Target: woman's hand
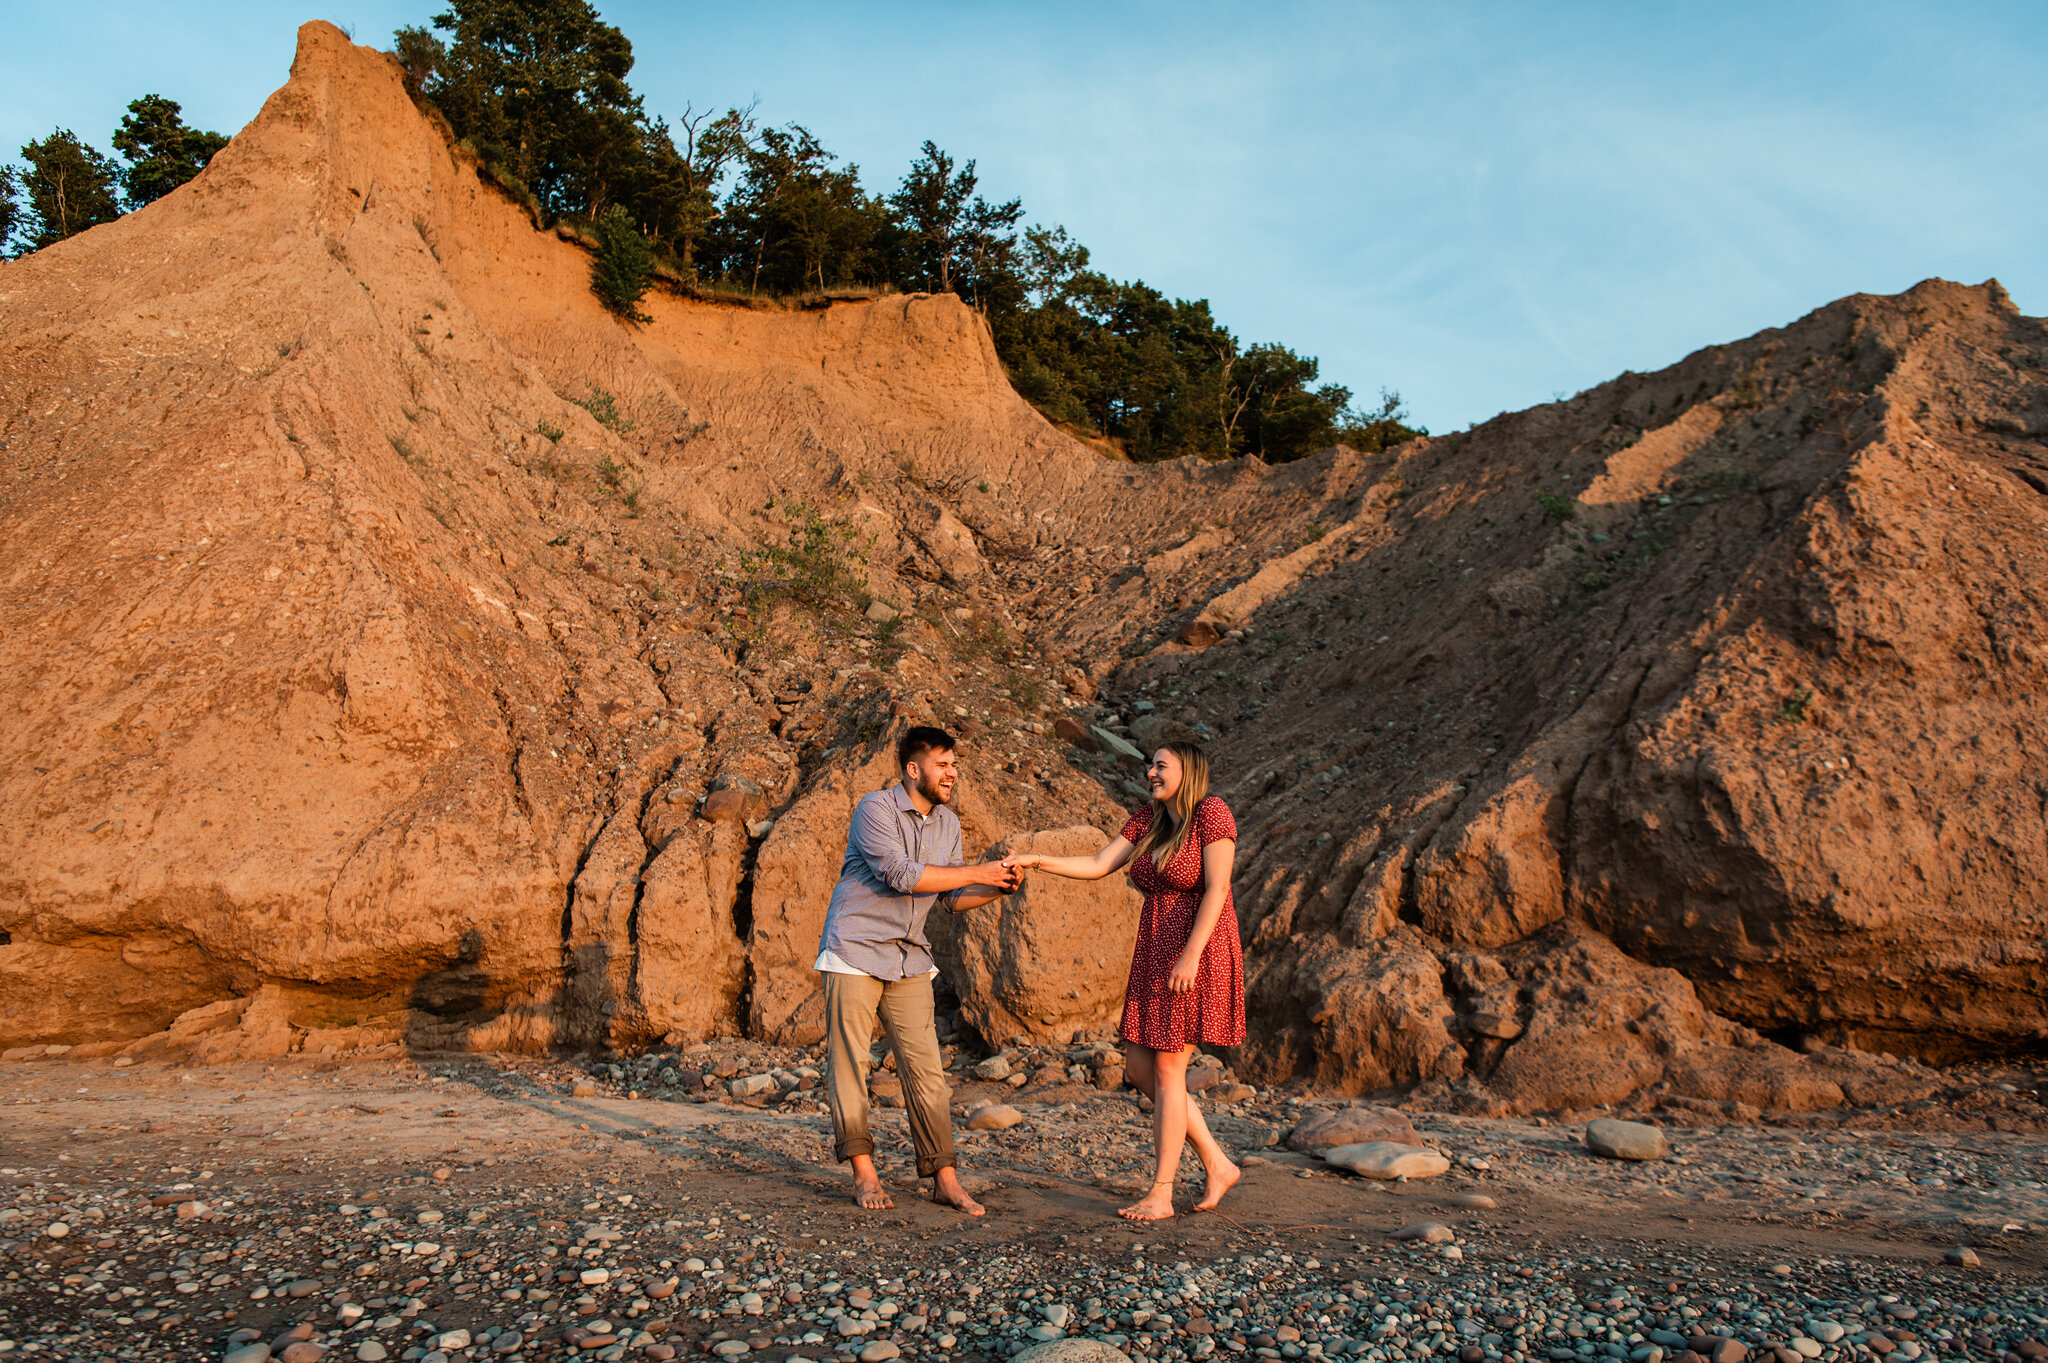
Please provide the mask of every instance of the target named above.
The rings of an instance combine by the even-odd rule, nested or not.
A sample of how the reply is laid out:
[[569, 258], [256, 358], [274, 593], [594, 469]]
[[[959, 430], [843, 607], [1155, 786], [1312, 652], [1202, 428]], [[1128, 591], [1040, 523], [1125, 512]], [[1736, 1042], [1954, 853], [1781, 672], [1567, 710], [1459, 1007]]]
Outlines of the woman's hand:
[[1195, 990], [1200, 962], [1200, 953], [1192, 954], [1184, 951], [1175, 963], [1169, 978], [1169, 992], [1177, 994], [1189, 993]]
[[1036, 869], [1042, 859], [1042, 854], [1026, 854], [1012, 853], [1005, 857], [1005, 864], [1022, 869]]

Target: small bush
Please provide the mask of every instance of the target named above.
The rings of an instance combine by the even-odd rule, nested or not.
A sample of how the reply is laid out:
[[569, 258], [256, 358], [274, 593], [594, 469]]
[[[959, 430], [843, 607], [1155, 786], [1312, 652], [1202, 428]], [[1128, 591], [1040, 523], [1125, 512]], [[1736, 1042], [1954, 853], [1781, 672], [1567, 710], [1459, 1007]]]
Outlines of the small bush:
[[617, 496], [631, 514], [637, 515], [644, 486], [643, 481], [633, 475], [628, 467], [613, 460], [609, 455], [604, 455], [594, 466], [598, 481], [607, 490]]
[[743, 555], [741, 565], [751, 578], [747, 594], [756, 600], [782, 595], [820, 611], [851, 605], [863, 594], [863, 575], [854, 565], [865, 562], [866, 552], [852, 527], [828, 523], [816, 510], [801, 502], [788, 504], [783, 511], [789, 522], [788, 541]]
[[1563, 495], [1539, 488], [1536, 495], [1537, 502], [1546, 518], [1560, 522], [1572, 520], [1575, 516], [1575, 507], [1571, 499]]
[[1779, 704], [1774, 718], [1780, 723], [1795, 724], [1805, 722], [1809, 716], [1809, 708], [1813, 699], [1813, 693], [1807, 689], [1802, 689]]
[[650, 286], [655, 273], [655, 260], [651, 248], [635, 227], [628, 211], [622, 205], [613, 205], [596, 222], [600, 245], [592, 265], [591, 288], [603, 304], [623, 321], [640, 324], [653, 319], [639, 310], [638, 305]]
[[624, 434], [634, 429], [637, 424], [619, 413], [615, 395], [591, 383], [588, 396], [583, 399], [571, 399], [574, 404], [584, 408], [601, 425], [617, 434]]
[[551, 443], [558, 443], [565, 433], [564, 428], [553, 425], [544, 418], [537, 423], [537, 432], [542, 435]]

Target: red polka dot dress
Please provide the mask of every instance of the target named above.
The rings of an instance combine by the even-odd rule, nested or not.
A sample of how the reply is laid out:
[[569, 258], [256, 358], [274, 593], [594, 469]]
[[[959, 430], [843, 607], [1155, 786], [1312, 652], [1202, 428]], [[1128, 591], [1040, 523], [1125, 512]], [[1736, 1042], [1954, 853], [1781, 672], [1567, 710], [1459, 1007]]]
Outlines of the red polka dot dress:
[[[1135, 857], [1128, 867], [1129, 880], [1144, 897], [1120, 1030], [1123, 1040], [1157, 1051], [1176, 1051], [1191, 1043], [1222, 1046], [1241, 1045], [1246, 1035], [1243, 959], [1234, 905], [1227, 888], [1222, 913], [1204, 949], [1193, 991], [1174, 995], [1168, 987], [1174, 965], [1187, 944], [1202, 897], [1202, 849], [1214, 841], [1236, 841], [1235, 821], [1224, 801], [1213, 795], [1203, 798], [1194, 811], [1195, 835], [1161, 868], [1150, 852]], [[1136, 844], [1151, 826], [1155, 806], [1149, 803], [1128, 820], [1120, 836]]]

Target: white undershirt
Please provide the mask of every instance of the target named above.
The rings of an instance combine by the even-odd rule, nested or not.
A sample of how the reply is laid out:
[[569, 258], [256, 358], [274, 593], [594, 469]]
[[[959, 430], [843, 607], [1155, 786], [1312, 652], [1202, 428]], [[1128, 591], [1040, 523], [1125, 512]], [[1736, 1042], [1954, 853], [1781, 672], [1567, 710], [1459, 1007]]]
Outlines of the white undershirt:
[[[820, 973], [829, 973], [853, 975], [864, 975], [868, 973], [851, 966], [828, 949], [821, 950], [813, 968]], [[932, 970], [925, 973], [929, 976], [936, 976], [939, 972], [935, 965]]]

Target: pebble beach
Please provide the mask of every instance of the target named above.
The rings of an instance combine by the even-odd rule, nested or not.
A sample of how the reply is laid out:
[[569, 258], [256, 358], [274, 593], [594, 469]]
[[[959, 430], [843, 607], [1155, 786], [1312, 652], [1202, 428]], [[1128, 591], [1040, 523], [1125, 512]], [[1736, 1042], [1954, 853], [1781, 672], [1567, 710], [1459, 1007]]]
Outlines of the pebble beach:
[[[1994, 1099], [1950, 1102], [1945, 1121], [1893, 1111], [1680, 1125], [1641, 1113], [1659, 1152], [1646, 1160], [1602, 1157], [1587, 1131], [1610, 1113], [1491, 1119], [1408, 1111], [1418, 1145], [1442, 1156], [1434, 1178], [1367, 1179], [1285, 1142], [1301, 1122], [1351, 1100], [1265, 1093], [1217, 1075], [1211, 1121], [1246, 1173], [1220, 1212], [1132, 1226], [1113, 1216], [1148, 1177], [1149, 1118], [1131, 1091], [1099, 1088], [1089, 1052], [962, 1059], [954, 1097], [963, 1179], [990, 1212], [974, 1221], [921, 1200], [900, 1109], [879, 1109], [880, 1165], [898, 1206], [876, 1215], [852, 1207], [803, 1054], [737, 1043], [607, 1065], [462, 1056], [316, 1065], [120, 1068], [53, 1057], [8, 1066], [0, 1195], [0, 1358], [420, 1361], [683, 1357], [984, 1363], [1085, 1340], [1135, 1359], [1590, 1360], [1691, 1363], [1695, 1360], [2048, 1357], [2048, 1156], [2031, 1072], [1986, 1069], [1955, 1080]], [[1200, 1187], [1190, 1159], [1180, 1205]]]

